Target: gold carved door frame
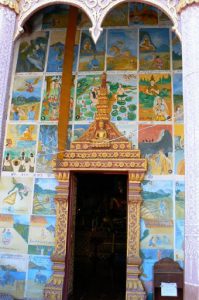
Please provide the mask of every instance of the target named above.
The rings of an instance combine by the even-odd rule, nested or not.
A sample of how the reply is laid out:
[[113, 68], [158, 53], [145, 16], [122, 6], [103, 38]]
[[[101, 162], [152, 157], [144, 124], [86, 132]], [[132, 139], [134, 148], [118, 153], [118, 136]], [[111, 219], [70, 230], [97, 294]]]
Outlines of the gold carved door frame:
[[102, 74], [102, 83], [99, 92], [97, 110], [94, 121], [83, 135], [76, 141], [71, 143], [71, 150], [66, 150], [63, 158], [59, 158], [55, 161], [54, 172], [59, 184], [57, 188], [57, 194], [55, 197], [56, 209], [55, 249], [51, 258], [53, 262], [53, 274], [49, 281], [46, 285], [44, 291], [44, 299], [49, 300], [62, 300], [63, 296], [64, 277], [66, 272], [65, 265], [67, 249], [66, 249], [68, 234], [68, 216], [70, 185], [70, 178], [73, 173], [85, 172], [108, 173], [124, 173], [128, 174], [128, 196], [127, 200], [128, 204], [127, 217], [127, 244], [126, 289], [126, 300], [146, 300], [146, 295], [142, 283], [139, 278], [141, 260], [139, 255], [140, 245], [140, 210], [142, 201], [140, 184], [144, 178], [147, 168], [147, 160], [141, 157], [140, 150], [132, 148], [131, 142], [119, 132], [115, 125], [110, 122], [110, 109], [107, 96], [108, 92], [106, 85], [106, 74]]

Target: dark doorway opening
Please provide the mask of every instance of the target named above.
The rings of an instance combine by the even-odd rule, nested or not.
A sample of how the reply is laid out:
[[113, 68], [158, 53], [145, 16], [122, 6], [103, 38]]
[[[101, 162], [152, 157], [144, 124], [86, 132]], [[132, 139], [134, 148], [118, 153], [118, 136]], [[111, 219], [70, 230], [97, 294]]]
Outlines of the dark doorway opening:
[[127, 175], [110, 174], [77, 174], [77, 192], [76, 215], [75, 236], [74, 259], [73, 300], [124, 300], [126, 287], [126, 253], [127, 231]]

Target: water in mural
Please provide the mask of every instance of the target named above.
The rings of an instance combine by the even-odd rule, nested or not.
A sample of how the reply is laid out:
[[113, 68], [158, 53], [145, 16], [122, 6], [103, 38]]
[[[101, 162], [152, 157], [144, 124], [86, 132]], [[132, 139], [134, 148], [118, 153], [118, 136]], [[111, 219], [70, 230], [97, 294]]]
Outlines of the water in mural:
[[[153, 267], [155, 262], [165, 257], [175, 258], [183, 267], [184, 255], [184, 199], [185, 195], [184, 182], [184, 114], [182, 90], [182, 53], [180, 41], [171, 29], [172, 24], [168, 17], [156, 8], [142, 3], [123, 3], [113, 9], [103, 21], [104, 30], [97, 44], [93, 42], [88, 28], [93, 26], [87, 15], [79, 10], [74, 50], [72, 87], [70, 98], [64, 100], [69, 103], [69, 116], [67, 149], [69, 149], [71, 140], [76, 140], [81, 137], [94, 119], [101, 81], [101, 74], [105, 71], [107, 75], [107, 82], [110, 118], [117, 128], [132, 144], [133, 148], [140, 148], [142, 156], [148, 159], [148, 172], [142, 187], [143, 203], [141, 209], [141, 228], [140, 253], [143, 263], [141, 267], [142, 274], [141, 278], [147, 292], [147, 300], [153, 300]], [[16, 71], [13, 75], [3, 154], [2, 175], [0, 182], [0, 258], [2, 267], [0, 271], [0, 292], [8, 292], [18, 299], [43, 300], [43, 288], [52, 274], [50, 257], [54, 251], [56, 214], [55, 199], [57, 183], [53, 173], [53, 160], [56, 156], [58, 147], [57, 130], [63, 66], [65, 39], [68, 28], [69, 7], [60, 4], [53, 7], [47, 7], [36, 16], [33, 23], [35, 32], [21, 36], [16, 60]]]
[[50, 277], [52, 273], [51, 267], [52, 263], [49, 257], [45, 256], [38, 256], [30, 255], [29, 261], [28, 272], [27, 290], [26, 291], [27, 296], [34, 299], [43, 299], [43, 289], [45, 285]]
[[109, 103], [111, 116], [111, 120], [114, 121], [125, 121], [123, 120], [135, 121], [137, 116], [136, 114], [137, 112], [137, 79], [135, 75], [133, 74], [127, 75], [129, 74], [118, 75], [114, 74], [112, 75], [108, 75], [107, 82], [109, 89]]
[[26, 278], [27, 262], [27, 256], [23, 255], [1, 254], [0, 255], [1, 266], [0, 273], [0, 292], [4, 293], [8, 293], [17, 299], [23, 299], [24, 297], [25, 285]]

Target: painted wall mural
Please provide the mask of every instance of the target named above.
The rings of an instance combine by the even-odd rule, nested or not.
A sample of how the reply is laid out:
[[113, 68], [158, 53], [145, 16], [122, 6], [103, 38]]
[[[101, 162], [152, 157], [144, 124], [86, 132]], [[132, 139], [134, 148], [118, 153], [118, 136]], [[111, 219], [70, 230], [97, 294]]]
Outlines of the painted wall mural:
[[[89, 32], [90, 22], [85, 13], [79, 12], [73, 59], [73, 80], [70, 101], [70, 119], [68, 127], [68, 139], [66, 147], [70, 149], [70, 142], [76, 140], [85, 132], [95, 115], [101, 74], [105, 71], [107, 75], [107, 81], [110, 117], [122, 134], [128, 138], [134, 148], [139, 147], [143, 157], [148, 158], [148, 172], [142, 186], [143, 204], [141, 210], [141, 228], [140, 255], [143, 261], [141, 268], [143, 281], [147, 294], [147, 300], [153, 300], [153, 267], [155, 262], [164, 257], [172, 257], [183, 266], [184, 262], [184, 200], [185, 196], [184, 179], [184, 115], [182, 84], [182, 54], [180, 41], [171, 30], [172, 23], [165, 14], [154, 7], [141, 3], [125, 3], [113, 9], [102, 23], [105, 29], [97, 44], [94, 44]], [[46, 7], [32, 18], [34, 33], [23, 35], [19, 42], [19, 48], [15, 52], [15, 62], [13, 71], [3, 153], [2, 174], [0, 181], [0, 292], [9, 292], [17, 299], [29, 298], [36, 300], [42, 300], [44, 285], [52, 274], [50, 257], [53, 253], [56, 216], [55, 205], [56, 186], [57, 182], [53, 173], [53, 161], [57, 153], [57, 130], [61, 89], [65, 39], [67, 32], [69, 7], [60, 4], [53, 7]]]

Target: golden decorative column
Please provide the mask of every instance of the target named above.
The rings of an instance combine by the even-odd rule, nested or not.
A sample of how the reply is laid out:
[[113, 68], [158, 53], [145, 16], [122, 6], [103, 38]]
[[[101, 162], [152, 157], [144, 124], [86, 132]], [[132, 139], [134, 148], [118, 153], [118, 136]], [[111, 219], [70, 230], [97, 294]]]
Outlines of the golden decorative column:
[[55, 249], [51, 259], [53, 263], [53, 274], [49, 281], [45, 287], [44, 292], [44, 299], [49, 300], [62, 300], [62, 293], [64, 281], [65, 271], [66, 244], [67, 234], [68, 212], [69, 183], [70, 174], [66, 169], [65, 171], [56, 173], [56, 176], [58, 180], [59, 184], [57, 188], [57, 195], [55, 196], [56, 210], [56, 217], [57, 215], [55, 234], [56, 239], [55, 240]]
[[139, 279], [140, 271], [141, 259], [139, 255], [140, 245], [140, 210], [142, 201], [140, 184], [144, 177], [144, 172], [136, 172], [137, 171], [129, 173], [128, 189], [129, 189], [128, 196], [128, 218], [127, 225], [128, 223], [127, 236], [127, 269], [126, 292], [126, 300], [146, 300], [146, 294], [143, 287], [141, 280]]

